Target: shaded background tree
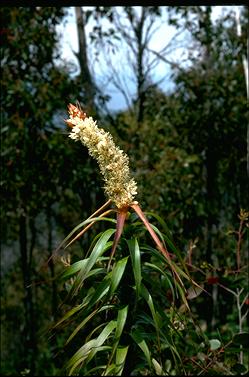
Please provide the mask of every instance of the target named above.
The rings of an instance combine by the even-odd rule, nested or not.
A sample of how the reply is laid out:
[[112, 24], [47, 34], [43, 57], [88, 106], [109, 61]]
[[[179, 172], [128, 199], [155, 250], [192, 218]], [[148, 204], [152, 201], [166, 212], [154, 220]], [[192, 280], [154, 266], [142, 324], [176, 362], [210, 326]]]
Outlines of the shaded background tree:
[[[82, 167], [82, 154], [80, 148], [73, 148], [70, 143], [65, 142], [65, 129], [63, 125], [63, 117], [67, 104], [77, 98], [74, 81], [69, 77], [68, 68], [59, 63], [58, 36], [55, 29], [65, 16], [65, 9], [49, 7], [24, 7], [16, 8], [1, 8], [2, 32], [2, 65], [3, 69], [2, 86], [2, 145], [1, 150], [3, 165], [1, 178], [2, 202], [1, 213], [2, 235], [1, 241], [4, 246], [3, 261], [13, 261], [2, 267], [2, 273], [4, 280], [4, 287], [2, 291], [2, 299], [7, 301], [3, 311], [3, 317], [7, 324], [2, 338], [4, 352], [0, 355], [5, 361], [3, 366], [15, 373], [28, 369], [31, 374], [41, 373], [43, 363], [50, 353], [38, 347], [41, 340], [38, 331], [44, 323], [44, 318], [56, 317], [57, 301], [57, 290], [54, 278], [55, 272], [52, 258], [49, 263], [50, 276], [42, 267], [54, 249], [60, 227], [69, 229], [72, 223], [80, 218], [87, 209], [87, 203], [93, 203], [95, 198], [91, 196], [91, 192], [97, 193], [95, 186], [98, 179], [93, 172], [90, 160]], [[12, 327], [16, 329], [16, 337], [15, 341], [7, 335]], [[51, 292], [41, 281], [52, 279]], [[51, 306], [43, 305], [47, 301], [46, 295], [51, 296]], [[12, 349], [14, 357], [10, 359], [6, 356]], [[21, 273], [22, 279], [22, 288], [18, 285]], [[11, 301], [6, 298], [12, 295], [16, 298]], [[13, 280], [17, 282], [17, 286], [8, 283]], [[23, 307], [17, 298], [22, 297]]]

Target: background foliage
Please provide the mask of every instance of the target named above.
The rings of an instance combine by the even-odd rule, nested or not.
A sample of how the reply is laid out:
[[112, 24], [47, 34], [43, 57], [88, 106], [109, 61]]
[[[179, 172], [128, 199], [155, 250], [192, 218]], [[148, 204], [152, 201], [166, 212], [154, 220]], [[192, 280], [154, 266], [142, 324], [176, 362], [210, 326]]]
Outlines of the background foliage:
[[[122, 19], [117, 13], [116, 7], [96, 7], [82, 14], [81, 31], [85, 32], [85, 26], [91, 19], [94, 25], [91, 34], [92, 45], [108, 56], [107, 45], [120, 50], [126, 42], [132, 52], [126, 66], [133, 73], [136, 86], [135, 98], [129, 98], [127, 110], [114, 114], [104, 111], [108, 98], [98, 85], [90, 64], [89, 47], [81, 34], [81, 48], [88, 60], [78, 56], [81, 72], [72, 77], [70, 64], [60, 60], [59, 37], [55, 27], [65, 20], [68, 8], [50, 7], [1, 7], [1, 60], [2, 65], [1, 116], [1, 280], [1, 374], [6, 375], [59, 375], [64, 359], [61, 349], [69, 334], [66, 328], [48, 342], [46, 328], [62, 315], [61, 300], [63, 288], [55, 277], [64, 268], [58, 259], [49, 259], [57, 245], [71, 230], [105, 201], [97, 167], [82, 146], [69, 140], [63, 120], [67, 104], [79, 100], [93, 117], [99, 119], [99, 124], [112, 133], [118, 145], [129, 154], [133, 174], [139, 185], [138, 201], [144, 209], [155, 212], [164, 219], [183, 258], [189, 264], [194, 278], [203, 283], [209, 295], [202, 294], [191, 301], [191, 308], [208, 339], [218, 339], [225, 346], [237, 333], [248, 330], [248, 320], [241, 323], [238, 313], [243, 317], [248, 307], [247, 289], [248, 239], [248, 215], [241, 210], [248, 206], [248, 177], [246, 171], [246, 132], [248, 120], [248, 106], [242, 57], [246, 52], [246, 41], [248, 29], [248, 8], [244, 7], [241, 16], [242, 36], [237, 36], [235, 16], [232, 12], [215, 23], [211, 21], [211, 7], [144, 7], [139, 15], [129, 6], [122, 8]], [[148, 40], [144, 37], [156, 20], [174, 25], [178, 31], [187, 30], [191, 38], [187, 67], [169, 62], [175, 87], [167, 94], [154, 82], [148, 56]], [[194, 360], [184, 373], [198, 372], [197, 362], [206, 374], [210, 363], [208, 348], [197, 356], [201, 340], [196, 338], [195, 328], [190, 328], [183, 336], [186, 342], [176, 340], [175, 346], [182, 356], [193, 346], [197, 353], [188, 355]], [[243, 373], [248, 357], [244, 351], [243, 363], [238, 351], [241, 341], [235, 338], [236, 352], [225, 352], [225, 370], [217, 368], [216, 373]], [[70, 249], [71, 263], [83, 258], [95, 232], [107, 229], [102, 222]], [[120, 90], [124, 92], [117, 73], [109, 71]], [[130, 35], [118, 20], [129, 21]], [[102, 26], [107, 18], [111, 28], [104, 32]], [[156, 61], [165, 61], [165, 56], [157, 55]], [[164, 364], [170, 374], [174, 367]], [[155, 279], [153, 290], [160, 288]], [[221, 347], [212, 358], [221, 355]]]

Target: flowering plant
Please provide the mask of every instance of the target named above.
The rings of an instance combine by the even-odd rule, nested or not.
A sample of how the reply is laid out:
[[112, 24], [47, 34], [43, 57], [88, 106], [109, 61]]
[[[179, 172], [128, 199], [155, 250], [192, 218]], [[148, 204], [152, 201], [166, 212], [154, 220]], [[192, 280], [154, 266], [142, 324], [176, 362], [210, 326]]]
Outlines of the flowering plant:
[[[167, 234], [163, 234], [157, 227], [151, 224], [135, 198], [137, 191], [137, 184], [130, 174], [128, 156], [115, 144], [111, 135], [97, 126], [97, 122], [83, 112], [79, 106], [68, 105], [69, 117], [65, 122], [72, 128], [69, 137], [87, 147], [91, 156], [97, 160], [105, 184], [104, 188], [108, 201], [74, 229], [62, 242], [57, 249], [66, 248], [78, 239], [92, 226], [98, 221], [108, 221], [116, 224], [115, 228], [111, 228], [96, 236], [84, 259], [71, 265], [64, 262], [66, 268], [61, 277], [63, 281], [67, 281], [67, 294], [65, 304], [70, 299], [78, 300], [78, 304], [66, 313], [60, 321], [55, 324], [54, 328], [73, 319], [79, 322], [67, 341], [67, 345], [81, 330], [84, 343], [65, 365], [69, 376], [80, 369], [85, 376], [102, 370], [101, 375], [117, 375], [135, 373], [142, 368], [146, 372], [161, 374], [166, 370], [162, 357], [164, 352], [161, 344], [167, 344], [174, 360], [179, 356], [171, 334], [184, 329], [184, 320], [181, 313], [189, 310], [187, 292], [182, 281], [182, 277], [199, 289], [198, 294], [203, 290], [190, 277], [187, 270], [163, 220], [151, 213], [148, 214], [157, 219], [164, 228]], [[156, 249], [146, 244], [139, 246], [138, 228], [141, 234], [141, 225], [145, 226], [154, 242]], [[145, 360], [144, 368], [133, 357], [140, 357], [141, 350]], [[181, 311], [176, 310], [175, 301], [179, 297], [183, 304]], [[127, 238], [124, 225], [127, 221], [129, 230]], [[176, 256], [182, 262], [183, 270], [176, 262]], [[164, 301], [168, 292], [173, 301]], [[153, 277], [157, 275], [160, 281], [153, 284]], [[112, 213], [116, 213], [116, 220], [108, 217]], [[111, 248], [110, 256], [103, 256]], [[166, 241], [172, 252], [171, 254], [166, 247]], [[106, 209], [113, 203], [115, 208]], [[150, 340], [146, 338], [150, 331]], [[113, 234], [113, 241], [109, 241]]]
[[[181, 279], [173, 265], [165, 244], [162, 243], [151, 226], [137, 201], [133, 200], [137, 192], [137, 185], [134, 179], [130, 177], [129, 164], [129, 157], [118, 147], [114, 143], [112, 136], [107, 132], [97, 126], [97, 122], [83, 112], [80, 107], [69, 104], [68, 109], [69, 115], [69, 119], [64, 121], [73, 129], [68, 137], [76, 141], [80, 141], [88, 148], [90, 156], [94, 157], [98, 163], [105, 182], [104, 188], [109, 200], [99, 209], [93, 214], [90, 218], [98, 214], [113, 202], [117, 208], [117, 226], [109, 264], [108, 269], [109, 270], [110, 263], [115, 251], [123, 229], [127, 213], [130, 208], [134, 209], [137, 214], [143, 222], [157, 246], [169, 263], [176, 277], [181, 283]], [[88, 228], [94, 224], [93, 220], [90, 225], [83, 229], [66, 247], [70, 245], [84, 233]], [[106, 215], [112, 211], [101, 214]]]

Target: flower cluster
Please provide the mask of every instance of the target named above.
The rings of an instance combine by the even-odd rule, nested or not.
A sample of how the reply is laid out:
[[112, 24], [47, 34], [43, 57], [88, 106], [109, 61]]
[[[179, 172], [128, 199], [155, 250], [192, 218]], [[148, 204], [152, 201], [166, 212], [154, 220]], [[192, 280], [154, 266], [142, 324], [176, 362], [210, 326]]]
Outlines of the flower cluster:
[[134, 179], [130, 177], [129, 165], [129, 161], [128, 157], [120, 148], [116, 146], [110, 133], [107, 132], [97, 126], [97, 122], [91, 117], [87, 117], [80, 109], [69, 103], [68, 109], [70, 118], [66, 122], [72, 129], [69, 137], [76, 141], [79, 140], [88, 148], [90, 156], [96, 159], [99, 165], [101, 173], [103, 176], [105, 184], [104, 188], [107, 195], [116, 205], [119, 208], [127, 207], [132, 203], [137, 191], [137, 185]]

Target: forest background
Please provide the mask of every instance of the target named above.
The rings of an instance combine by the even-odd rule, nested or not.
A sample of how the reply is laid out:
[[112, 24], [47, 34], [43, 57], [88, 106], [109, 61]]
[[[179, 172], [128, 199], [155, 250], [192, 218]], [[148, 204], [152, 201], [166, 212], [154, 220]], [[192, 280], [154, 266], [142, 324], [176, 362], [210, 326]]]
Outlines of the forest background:
[[[248, 259], [248, 184], [249, 168], [247, 152], [248, 110], [245, 68], [248, 32], [248, 7], [240, 7], [239, 18], [235, 7], [212, 22], [212, 6], [144, 7], [98, 7], [75, 8], [80, 51], [75, 54], [80, 69], [70, 62], [62, 59], [58, 26], [66, 20], [68, 8], [48, 7], [1, 7], [1, 219], [1, 375], [58, 375], [63, 362], [62, 346], [66, 335], [62, 332], [49, 341], [45, 331], [60, 315], [60, 302], [61, 288], [55, 277], [63, 267], [57, 259], [49, 259], [61, 240], [80, 222], [105, 202], [100, 175], [96, 164], [81, 145], [73, 143], [67, 136], [69, 132], [64, 122], [68, 103], [80, 102], [87, 113], [97, 119], [100, 126], [112, 134], [116, 142], [129, 156], [132, 173], [138, 184], [138, 201], [145, 210], [155, 212], [164, 219], [183, 258], [200, 268], [205, 277], [205, 288], [210, 295], [201, 294], [191, 301], [193, 311], [207, 333], [212, 337], [219, 336], [225, 341], [243, 330], [238, 318], [238, 295], [241, 294], [241, 317], [245, 315], [249, 302], [245, 294]], [[154, 31], [161, 22], [175, 27], [176, 36], [159, 51], [149, 45]], [[123, 111], [113, 112], [107, 107], [110, 96], [105, 89], [105, 82], [109, 82], [123, 97], [127, 106]], [[164, 63], [173, 85], [166, 92], [155, 78], [158, 66]], [[77, 260], [94, 234], [93, 229], [70, 249], [71, 260]], [[172, 58], [174, 50], [183, 46], [182, 33], [186, 34], [189, 42], [184, 44], [184, 54], [177, 59]], [[104, 62], [103, 56], [105, 60], [104, 78], [100, 81], [93, 67]], [[122, 71], [116, 69], [115, 55], [122, 51]], [[230, 356], [228, 366], [236, 371], [237, 359]], [[135, 89], [131, 96], [128, 80], [132, 82]], [[86, 37], [86, 24], [92, 26]], [[248, 331], [248, 321], [242, 324]]]

